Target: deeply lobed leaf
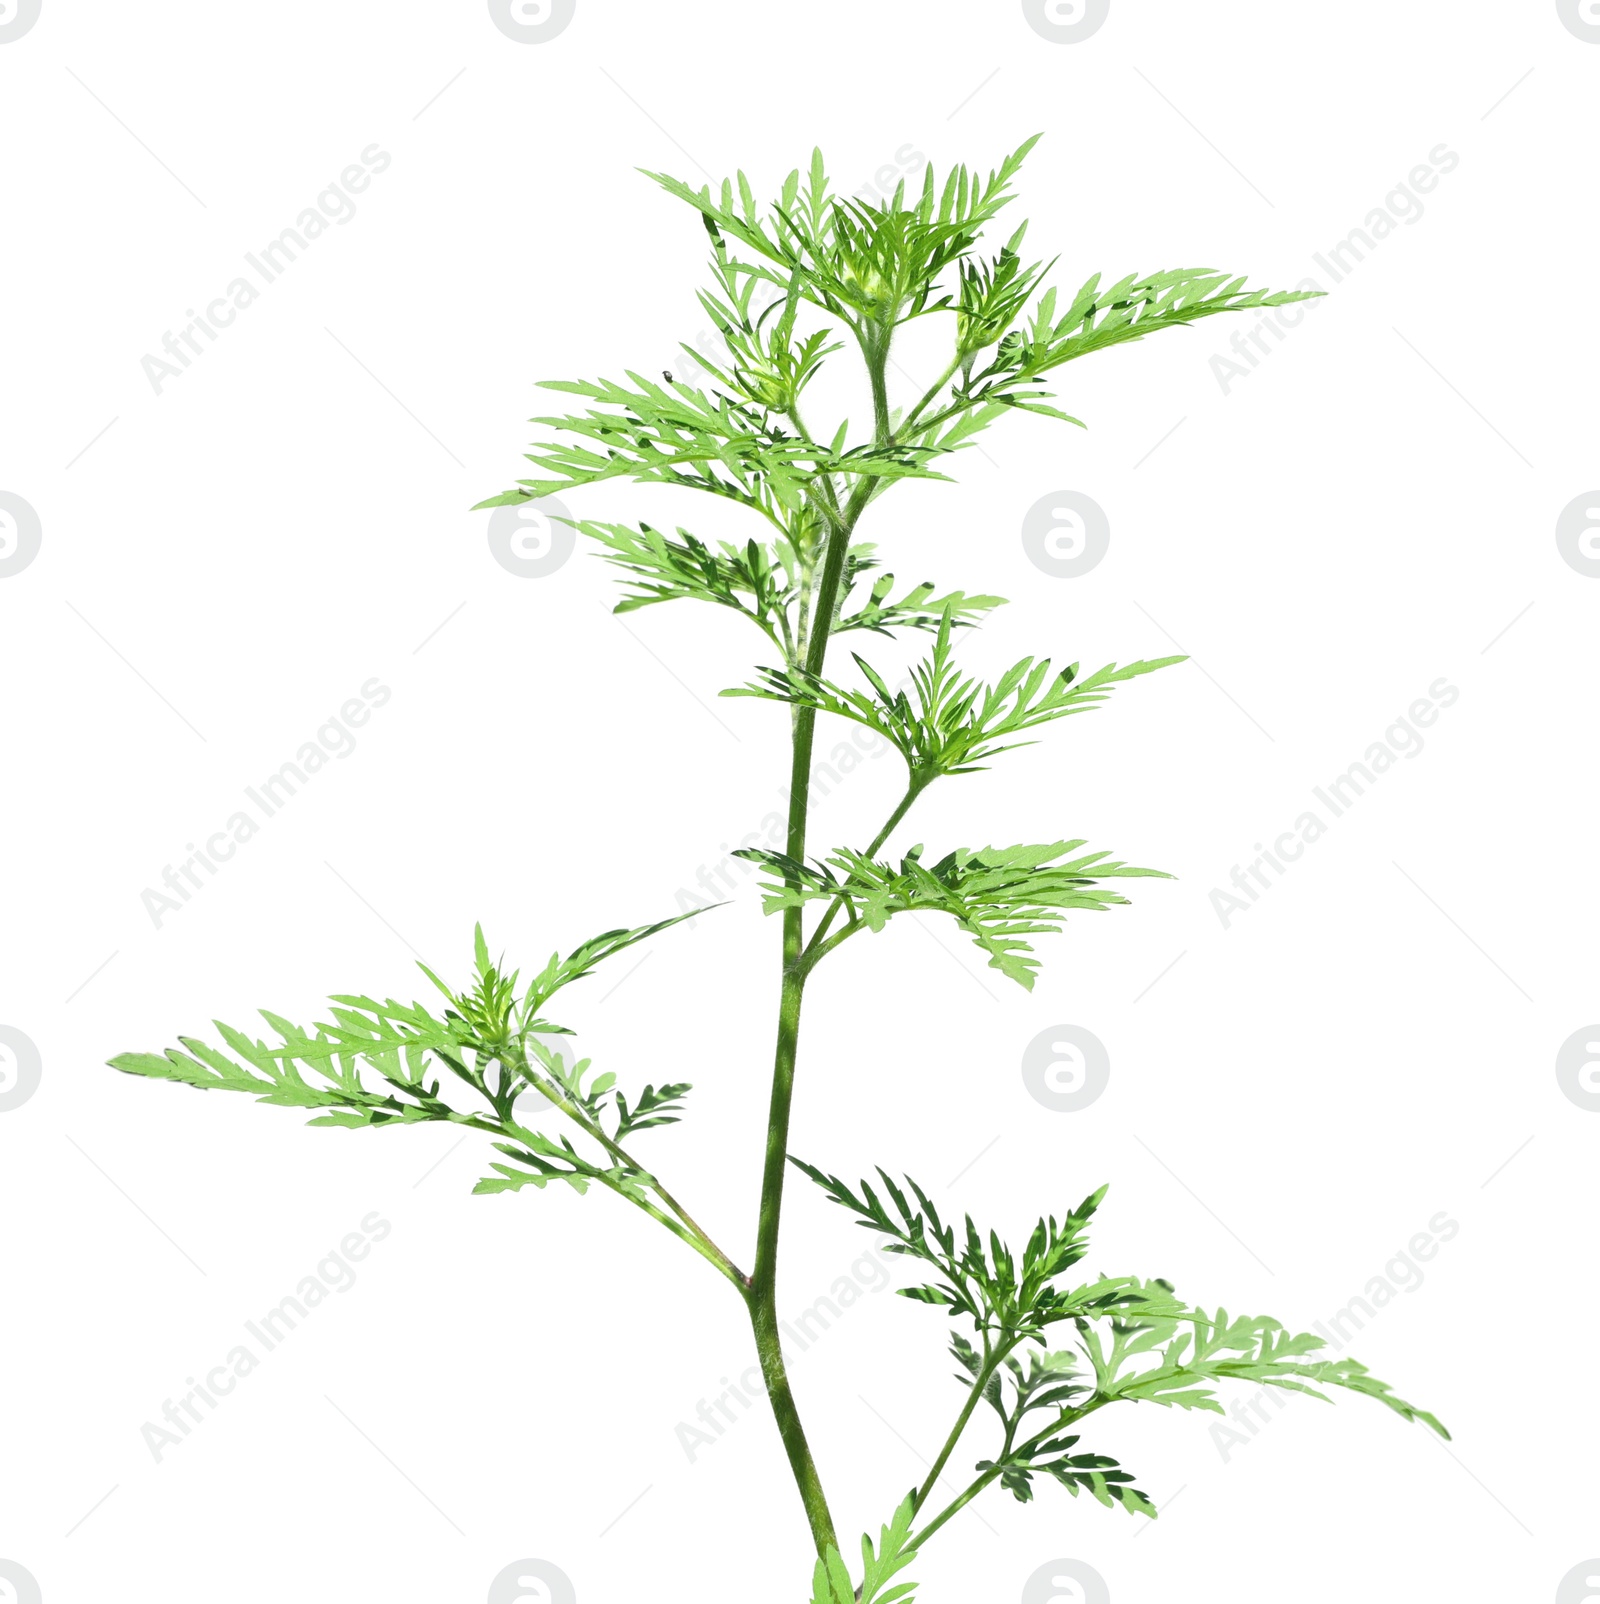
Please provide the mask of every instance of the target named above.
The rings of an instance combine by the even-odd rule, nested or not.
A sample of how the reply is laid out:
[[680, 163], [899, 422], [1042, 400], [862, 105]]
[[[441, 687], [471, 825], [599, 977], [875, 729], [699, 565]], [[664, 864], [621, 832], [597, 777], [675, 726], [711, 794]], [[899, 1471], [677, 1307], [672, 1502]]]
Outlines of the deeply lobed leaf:
[[897, 867], [842, 848], [814, 865], [802, 865], [782, 854], [759, 848], [742, 849], [732, 854], [758, 864], [772, 877], [763, 900], [768, 913], [818, 900], [837, 901], [846, 911], [850, 923], [828, 943], [829, 948], [862, 928], [880, 932], [894, 915], [912, 912], [949, 913], [989, 957], [989, 965], [1030, 990], [1039, 966], [1028, 936], [1058, 932], [1068, 913], [1125, 904], [1127, 899], [1100, 882], [1130, 877], [1170, 877], [1162, 871], [1126, 865], [1102, 851], [1070, 856], [1087, 843], [1080, 839], [979, 850], [957, 849], [930, 866], [922, 863], [922, 847], [912, 847]]
[[977, 773], [988, 759], [1024, 743], [1013, 738], [1042, 724], [1090, 710], [1107, 700], [1114, 686], [1186, 660], [1182, 655], [1105, 667], [1081, 681], [1076, 662], [1053, 674], [1050, 659], [1023, 658], [990, 685], [960, 674], [953, 665], [951, 643], [952, 610], [940, 617], [934, 651], [911, 671], [910, 688], [891, 689], [880, 674], [858, 654], [853, 658], [869, 686], [865, 691], [848, 689], [794, 665], [765, 669], [755, 683], [721, 693], [727, 696], [753, 696], [834, 714], [872, 730], [902, 753], [913, 785], [920, 788], [941, 775]]

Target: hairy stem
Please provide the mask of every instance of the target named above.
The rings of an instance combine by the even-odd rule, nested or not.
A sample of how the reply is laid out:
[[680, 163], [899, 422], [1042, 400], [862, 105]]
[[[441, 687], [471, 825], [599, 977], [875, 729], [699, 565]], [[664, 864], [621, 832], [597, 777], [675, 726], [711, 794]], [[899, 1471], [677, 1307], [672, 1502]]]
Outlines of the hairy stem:
[[867, 348], [868, 364], [872, 385], [875, 430], [878, 443], [884, 445], [890, 438], [890, 426], [886, 376], [888, 349], [892, 326], [880, 333], [875, 331]]
[[928, 405], [939, 395], [961, 365], [962, 359], [959, 351], [950, 361], [947, 367], [905, 416], [898, 432], [899, 437], [909, 437], [916, 422]]

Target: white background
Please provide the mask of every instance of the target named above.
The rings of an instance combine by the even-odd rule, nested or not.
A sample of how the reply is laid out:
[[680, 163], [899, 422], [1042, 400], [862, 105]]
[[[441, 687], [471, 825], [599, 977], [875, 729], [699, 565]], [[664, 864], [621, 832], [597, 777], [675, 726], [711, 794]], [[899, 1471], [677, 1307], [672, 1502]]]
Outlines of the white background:
[[[537, 379], [659, 370], [700, 327], [701, 225], [634, 168], [716, 178], [742, 164], [769, 191], [820, 140], [845, 191], [896, 165], [983, 164], [1043, 129], [1014, 210], [1068, 292], [1088, 275], [1203, 263], [1291, 287], [1443, 143], [1460, 163], [1272, 353], [1225, 394], [1211, 362], [1244, 320], [1215, 320], [1066, 369], [1057, 391], [1090, 430], [1019, 417], [956, 462], [957, 486], [902, 486], [869, 530], [897, 572], [1012, 599], [965, 651], [989, 672], [1030, 651], [1097, 665], [1184, 649], [1194, 656], [983, 775], [934, 790], [900, 844], [1084, 838], [1178, 875], [1047, 942], [1037, 990], [1013, 988], [948, 923], [852, 944], [812, 985], [792, 1146], [847, 1177], [885, 1163], [1011, 1235], [1110, 1181], [1089, 1270], [1168, 1275], [1189, 1298], [1309, 1325], [1348, 1304], [1441, 1211], [1460, 1229], [1351, 1350], [1455, 1429], [1449, 1450], [1362, 1399], [1295, 1403], [1225, 1461], [1205, 1415], [1111, 1411], [1092, 1432], [1165, 1507], [1154, 1526], [1045, 1487], [1029, 1508], [993, 1492], [926, 1550], [923, 1598], [1013, 1600], [1052, 1559], [1093, 1566], [1118, 1604], [1171, 1599], [1555, 1598], [1563, 1576], [1596, 1552], [1593, 1233], [1600, 1117], [1557, 1087], [1557, 1047], [1594, 1018], [1594, 580], [1561, 559], [1557, 514], [1595, 484], [1594, 101], [1600, 46], [1564, 27], [1555, 6], [1128, 2], [1081, 43], [1042, 38], [1015, 4], [776, 8], [590, 0], [551, 42], [513, 42], [482, 5], [45, 4], [37, 26], [0, 50], [5, 313], [0, 486], [38, 511], [42, 551], [0, 587], [5, 762], [0, 1020], [39, 1047], [39, 1090], [1, 1118], [0, 1556], [35, 1576], [45, 1601], [477, 1600], [520, 1558], [560, 1567], [581, 1600], [802, 1598], [809, 1543], [771, 1422], [751, 1416], [689, 1463], [675, 1429], [752, 1360], [741, 1308], [712, 1272], [610, 1196], [471, 1197], [488, 1155], [449, 1131], [308, 1132], [295, 1114], [115, 1076], [102, 1061], [268, 1007], [309, 1021], [328, 990], [421, 996], [413, 955], [463, 977], [475, 919], [524, 968], [602, 928], [660, 917], [777, 804], [786, 719], [768, 704], [714, 699], [767, 656], [737, 620], [688, 604], [612, 619], [609, 572], [585, 551], [542, 580], [503, 570], [469, 506], [518, 478]], [[735, 905], [669, 934], [563, 999], [585, 1049], [627, 1081], [693, 1080], [691, 1118], [640, 1143], [736, 1258], [751, 1246], [779, 934], [740, 875]], [[958, 1406], [937, 1311], [868, 1294], [793, 1369], [842, 1533], [886, 1520]], [[373, 1210], [393, 1231], [311, 1318], [158, 1465], [140, 1433]], [[393, 694], [336, 760], [158, 929], [140, 897], [374, 676]], [[328, 232], [158, 396], [140, 364], [375, 142], [393, 161]], [[1209, 898], [1443, 676], [1460, 698], [1283, 879], [1224, 930]], [[791, 1192], [780, 1303], [792, 1315], [829, 1290], [869, 1241], [800, 1181]], [[1107, 1093], [1079, 1114], [1041, 1108], [1019, 1073], [1025, 1044], [1062, 1022], [1093, 1030], [1112, 1056]], [[1023, 553], [1023, 513], [1060, 489], [1093, 496], [1111, 519], [1110, 555], [1082, 579], [1047, 577]], [[897, 793], [893, 758], [865, 763], [818, 808], [817, 841], [863, 842]], [[731, 508], [604, 486], [573, 510], [746, 536]], [[906, 344], [901, 386], [936, 366], [934, 345]], [[917, 646], [869, 640], [868, 655], [894, 668]]]

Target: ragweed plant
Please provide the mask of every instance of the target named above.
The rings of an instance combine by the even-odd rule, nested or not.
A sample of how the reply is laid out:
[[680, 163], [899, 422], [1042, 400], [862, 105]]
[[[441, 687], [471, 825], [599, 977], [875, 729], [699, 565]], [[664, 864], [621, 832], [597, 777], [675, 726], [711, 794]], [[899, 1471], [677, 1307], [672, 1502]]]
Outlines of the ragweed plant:
[[[981, 240], [1007, 204], [1031, 139], [984, 179], [964, 167], [878, 205], [835, 194], [819, 154], [763, 209], [743, 173], [716, 191], [649, 174], [699, 216], [710, 244], [710, 286], [699, 297], [725, 348], [701, 388], [663, 376], [549, 383], [583, 409], [535, 420], [548, 434], [527, 453], [536, 475], [481, 506], [512, 506], [618, 479], [695, 489], [745, 508], [758, 528], [742, 547], [652, 525], [574, 521], [622, 575], [621, 611], [687, 598], [748, 619], [774, 658], [733, 694], [785, 704], [792, 745], [784, 850], [747, 850], [766, 878], [765, 908], [781, 920], [775, 1055], [752, 1267], [741, 1269], [635, 1150], [638, 1138], [681, 1117], [688, 1085], [647, 1085], [633, 1093], [561, 1052], [552, 1001], [608, 958], [679, 921], [606, 931], [524, 979], [492, 956], [480, 928], [466, 990], [424, 971], [445, 999], [442, 1007], [341, 994], [311, 1031], [265, 1013], [274, 1041], [218, 1024], [223, 1050], [189, 1037], [163, 1055], [126, 1054], [111, 1061], [122, 1071], [315, 1111], [311, 1124], [365, 1127], [445, 1120], [489, 1135], [499, 1155], [475, 1190], [491, 1194], [561, 1184], [609, 1189], [706, 1259], [745, 1303], [774, 1417], [817, 1549], [812, 1604], [896, 1604], [917, 1584], [900, 1578], [930, 1538], [994, 1484], [1027, 1501], [1042, 1478], [1139, 1516], [1156, 1512], [1129, 1472], [1084, 1441], [1089, 1417], [1121, 1401], [1220, 1412], [1219, 1385], [1355, 1391], [1444, 1432], [1353, 1360], [1316, 1358], [1322, 1338], [1183, 1301], [1165, 1279], [1074, 1277], [1103, 1188], [1064, 1216], [1039, 1220], [1020, 1253], [967, 1218], [953, 1225], [915, 1181], [850, 1184], [788, 1153], [803, 1000], [816, 968], [853, 938], [914, 912], [950, 915], [1001, 973], [1028, 989], [1039, 964], [1033, 943], [1075, 913], [1123, 904], [1122, 883], [1154, 874], [1077, 840], [880, 855], [920, 795], [936, 782], [976, 773], [1053, 722], [1102, 706], [1119, 686], [1181, 661], [1170, 657], [1091, 672], [1026, 656], [989, 684], [958, 668], [956, 640], [1001, 598], [920, 584], [902, 591], [856, 532], [872, 504], [905, 479], [939, 479], [953, 455], [1014, 410], [1068, 421], [1044, 381], [1070, 361], [1203, 318], [1302, 299], [1203, 268], [1087, 281], [1069, 300], [1043, 284], [1054, 264], [1027, 260], [1020, 226], [989, 256]], [[899, 1501], [876, 1541], [863, 1537], [859, 1574], [846, 1562], [780, 1347], [776, 1295], [785, 1177], [793, 1164], [927, 1278], [902, 1294], [947, 1311], [963, 1400], [928, 1477]], [[815, 731], [820, 715], [858, 722], [900, 752], [905, 786], [870, 843], [814, 852], [808, 823]], [[932, 636], [930, 652], [899, 686], [859, 653], [848, 684], [827, 672], [835, 636], [917, 630]], [[937, 315], [952, 327], [945, 367], [921, 393], [891, 397], [890, 348], [909, 322]], [[858, 360], [872, 398], [870, 426], [813, 425], [806, 392], [840, 351]], [[933, 1491], [971, 1428], [992, 1413], [988, 1442], [957, 1498], [938, 1508]]]

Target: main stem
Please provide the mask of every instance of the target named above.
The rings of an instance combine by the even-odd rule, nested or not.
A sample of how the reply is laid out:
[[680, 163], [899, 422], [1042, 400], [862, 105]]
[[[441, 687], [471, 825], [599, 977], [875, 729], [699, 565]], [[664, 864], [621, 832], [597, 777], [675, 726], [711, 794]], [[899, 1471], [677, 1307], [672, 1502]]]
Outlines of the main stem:
[[[784, 911], [783, 973], [755, 1265], [747, 1301], [767, 1391], [819, 1556], [839, 1547], [828, 1505], [792, 1392], [783, 1357], [776, 1304], [776, 1266], [789, 1126], [805, 976], [799, 965], [802, 936], [799, 908]], [[812, 730], [800, 731], [798, 719], [795, 734], [796, 765], [804, 756], [808, 772]], [[804, 846], [804, 790], [800, 796], [799, 841]], [[794, 804], [791, 800], [790, 851], [796, 838]]]
[[[794, 905], [783, 912], [781, 991], [755, 1258], [747, 1300], [767, 1393], [804, 1507], [819, 1557], [839, 1547], [831, 1514], [793, 1395], [782, 1350], [776, 1301], [778, 1249], [801, 1011], [806, 980], [803, 909]], [[870, 498], [872, 481], [863, 475], [843, 510], [830, 510], [825, 556], [806, 647], [806, 669], [815, 676], [822, 672], [853, 527]], [[816, 709], [801, 706], [793, 719], [786, 853], [796, 863], [805, 861]], [[865, 346], [879, 441], [888, 437], [888, 418], [885, 377], [888, 337]]]
[[[806, 972], [802, 964], [803, 912], [797, 905], [783, 912], [781, 993], [755, 1261], [747, 1300], [767, 1392], [820, 1556], [838, 1545], [831, 1516], [791, 1389], [782, 1352], [776, 1303], [777, 1257], [794, 1080]], [[804, 861], [816, 711], [802, 706], [793, 721], [792, 758], [786, 852], [795, 862]], [[834, 567], [833, 548], [848, 542], [848, 530], [834, 529], [807, 656], [821, 662], [832, 617], [836, 577], [830, 594], [829, 576]]]

